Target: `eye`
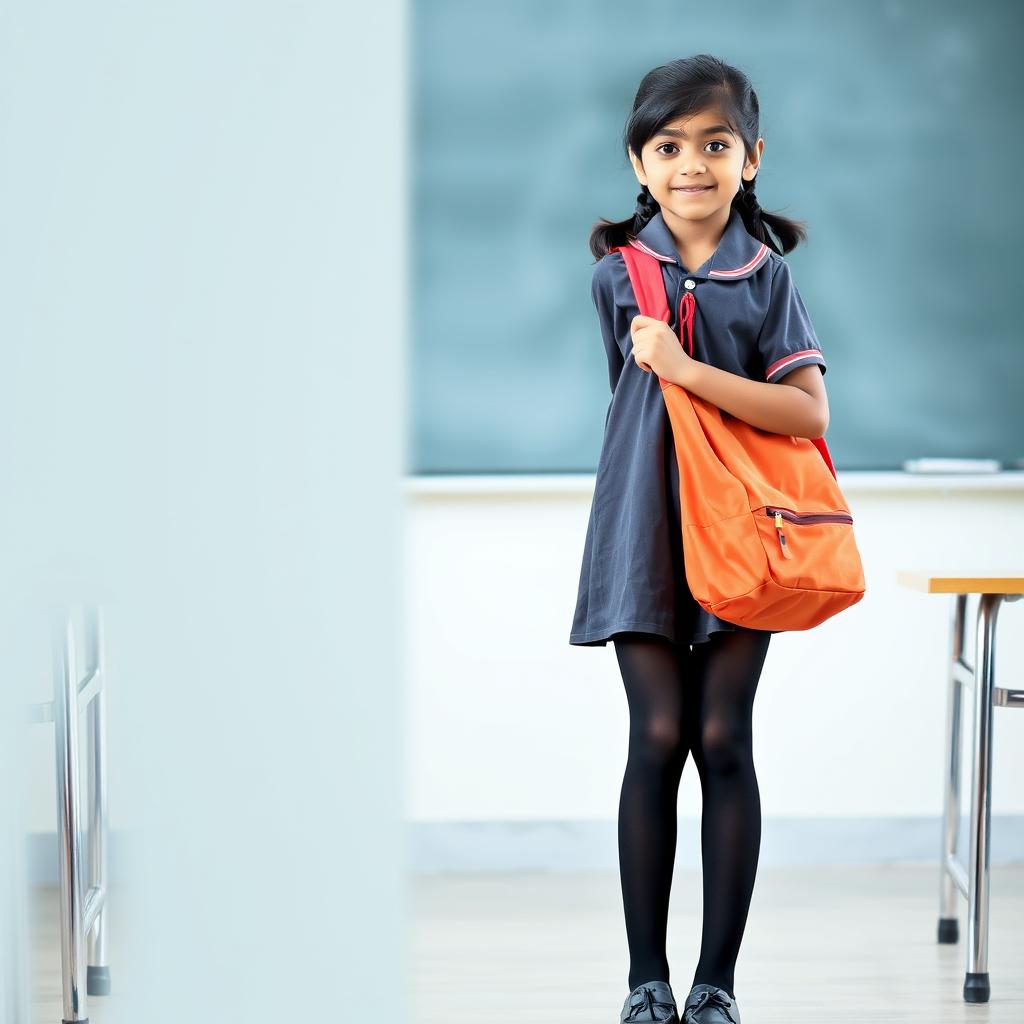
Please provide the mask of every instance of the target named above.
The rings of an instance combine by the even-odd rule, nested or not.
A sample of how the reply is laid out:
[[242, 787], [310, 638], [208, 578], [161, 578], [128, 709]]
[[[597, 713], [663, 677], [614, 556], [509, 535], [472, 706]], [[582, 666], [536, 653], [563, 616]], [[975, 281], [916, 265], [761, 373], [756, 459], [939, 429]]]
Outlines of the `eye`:
[[[713, 150], [712, 153], [717, 154], [722, 152], [729, 147], [720, 140], [711, 140], [705, 145], [714, 145], [721, 146], [722, 149]], [[656, 152], [662, 152], [666, 147], [677, 148], [674, 143], [665, 143], [656, 148]], [[672, 154], [663, 154], [667, 156]]]

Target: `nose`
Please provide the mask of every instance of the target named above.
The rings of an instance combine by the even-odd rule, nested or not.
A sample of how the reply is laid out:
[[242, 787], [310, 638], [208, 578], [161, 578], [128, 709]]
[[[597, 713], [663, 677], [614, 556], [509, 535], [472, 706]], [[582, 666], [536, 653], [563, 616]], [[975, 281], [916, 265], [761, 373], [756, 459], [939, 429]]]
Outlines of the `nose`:
[[684, 158], [683, 163], [683, 173], [688, 176], [696, 174], [702, 174], [706, 172], [706, 167], [699, 154], [693, 154], [688, 158]]

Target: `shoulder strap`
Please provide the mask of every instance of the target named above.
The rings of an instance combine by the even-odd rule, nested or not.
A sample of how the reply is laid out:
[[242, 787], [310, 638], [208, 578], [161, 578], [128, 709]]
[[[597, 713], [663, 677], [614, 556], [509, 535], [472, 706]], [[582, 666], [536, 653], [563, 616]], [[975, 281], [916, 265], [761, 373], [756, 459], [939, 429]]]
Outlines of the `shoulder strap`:
[[826, 444], [824, 436], [818, 438], [812, 439], [812, 442], [819, 451], [827, 466], [835, 479], [837, 479], [837, 475]]
[[620, 251], [625, 263], [641, 314], [667, 322], [671, 322], [664, 282], [659, 262], [656, 258], [629, 245], [613, 247], [610, 251]]
[[[671, 320], [660, 263], [656, 258], [630, 245], [613, 247], [610, 251], [621, 252], [641, 314], [654, 317], [667, 323]], [[837, 479], [836, 473], [824, 436], [812, 440], [832, 475]]]

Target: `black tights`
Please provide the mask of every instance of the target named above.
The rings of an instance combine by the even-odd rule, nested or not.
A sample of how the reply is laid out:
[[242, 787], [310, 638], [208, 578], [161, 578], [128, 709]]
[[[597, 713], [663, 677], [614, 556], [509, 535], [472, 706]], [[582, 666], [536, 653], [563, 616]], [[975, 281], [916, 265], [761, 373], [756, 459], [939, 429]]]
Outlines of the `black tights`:
[[711, 983], [733, 995], [734, 971], [753, 889], [761, 838], [761, 806], [752, 755], [752, 703], [772, 633], [740, 628], [733, 632], [719, 632], [691, 649], [650, 633], [619, 633], [612, 637], [627, 696], [630, 721], [628, 757], [621, 791], [618, 824], [620, 873], [630, 960], [629, 989], [650, 980], [669, 980], [666, 941], [669, 900], [676, 844], [678, 787], [688, 751], [692, 751], [700, 779], [703, 804], [701, 826], [703, 885], [703, 922], [700, 955], [692, 984]]

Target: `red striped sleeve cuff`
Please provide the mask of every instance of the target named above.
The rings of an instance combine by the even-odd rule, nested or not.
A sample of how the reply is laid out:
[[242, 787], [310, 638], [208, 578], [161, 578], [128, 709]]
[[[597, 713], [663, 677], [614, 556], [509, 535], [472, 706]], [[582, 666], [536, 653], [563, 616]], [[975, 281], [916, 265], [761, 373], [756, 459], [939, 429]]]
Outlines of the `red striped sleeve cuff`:
[[766, 379], [769, 383], [800, 365], [808, 365], [816, 363], [825, 366], [825, 362], [822, 352], [814, 347], [788, 354], [769, 365], [766, 370]]

